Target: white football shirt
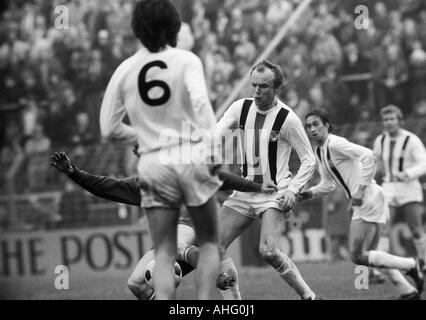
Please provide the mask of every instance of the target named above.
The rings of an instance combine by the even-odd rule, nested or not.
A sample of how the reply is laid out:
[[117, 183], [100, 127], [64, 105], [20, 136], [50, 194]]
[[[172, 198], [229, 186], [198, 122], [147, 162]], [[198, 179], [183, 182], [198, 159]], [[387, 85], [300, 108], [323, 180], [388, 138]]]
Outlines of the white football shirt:
[[324, 195], [334, 190], [337, 183], [344, 191], [348, 199], [351, 199], [353, 195], [357, 192], [360, 185], [367, 186], [374, 182], [375, 166], [375, 159], [372, 150], [350, 142], [346, 139], [330, 133], [325, 143], [321, 146], [316, 147], [315, 151], [321, 180], [319, 184], [309, 189], [315, 196], [320, 195]]
[[[103, 100], [100, 115], [100, 126], [102, 136], [115, 139], [130, 144], [139, 144], [139, 153], [145, 153], [152, 152], [164, 147], [174, 146], [182, 142], [191, 141], [191, 134], [196, 130], [202, 129], [213, 130], [216, 121], [213, 110], [209, 99], [201, 60], [191, 52], [181, 49], [173, 48], [168, 46], [162, 52], [152, 53], [143, 47], [135, 54], [123, 62], [115, 71], [107, 87]], [[127, 112], [131, 126], [124, 124], [122, 120]]]
[[381, 163], [381, 165], [384, 175], [384, 182], [391, 182], [396, 180], [395, 175], [401, 171], [406, 173], [410, 180], [416, 180], [426, 174], [426, 149], [419, 137], [412, 133], [401, 128], [398, 135], [392, 139], [388, 133], [384, 133], [376, 138], [373, 149], [376, 157]]
[[[246, 100], [251, 102], [247, 115], [246, 122], [241, 134], [240, 143], [243, 142], [244, 147], [240, 145], [244, 155], [243, 175], [248, 179], [259, 183], [268, 182], [275, 182], [279, 188], [284, 187], [296, 194], [300, 191], [312, 176], [315, 170], [315, 158], [308, 138], [301, 121], [292, 109], [277, 99], [277, 106], [265, 111], [260, 110], [252, 99], [242, 99], [233, 103], [224, 114], [216, 126], [216, 133], [223, 136], [227, 133], [227, 129], [234, 129], [239, 127], [244, 103]], [[289, 161], [292, 148], [296, 150], [301, 163], [298, 173], [293, 177], [289, 169]], [[274, 123], [280, 123], [279, 127], [273, 130]]]

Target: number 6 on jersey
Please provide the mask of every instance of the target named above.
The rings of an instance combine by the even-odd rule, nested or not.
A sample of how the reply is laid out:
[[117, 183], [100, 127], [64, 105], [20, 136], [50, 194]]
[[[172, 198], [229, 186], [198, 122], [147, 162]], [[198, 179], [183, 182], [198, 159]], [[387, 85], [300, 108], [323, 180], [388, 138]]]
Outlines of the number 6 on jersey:
[[[157, 107], [162, 105], [166, 103], [170, 99], [171, 93], [169, 86], [165, 82], [158, 80], [154, 80], [147, 82], [146, 79], [147, 72], [154, 67], [158, 67], [162, 69], [167, 69], [167, 65], [162, 61], [156, 60], [145, 65], [142, 69], [139, 75], [138, 80], [138, 86], [140, 95], [142, 100], [148, 105], [153, 107]], [[163, 89], [163, 94], [161, 97], [154, 99], [150, 98], [148, 94], [150, 90], [155, 87], [159, 87]]]

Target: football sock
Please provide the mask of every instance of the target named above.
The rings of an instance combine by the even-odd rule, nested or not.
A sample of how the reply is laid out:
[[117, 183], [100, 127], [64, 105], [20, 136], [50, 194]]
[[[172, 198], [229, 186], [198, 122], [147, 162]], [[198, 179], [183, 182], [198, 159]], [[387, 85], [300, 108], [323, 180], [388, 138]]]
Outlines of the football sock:
[[417, 291], [408, 281], [401, 273], [399, 270], [393, 269], [388, 269], [383, 271], [386, 273], [394, 286], [395, 286], [398, 291], [400, 295], [404, 295], [412, 293]]
[[377, 248], [378, 251], [389, 252], [390, 250], [390, 241], [389, 237], [385, 236], [381, 236], [379, 240], [379, 242]]
[[188, 246], [183, 252], [182, 256], [182, 260], [186, 262], [193, 267], [196, 268], [198, 263], [199, 255], [199, 248], [195, 246]]
[[306, 283], [302, 277], [299, 270], [291, 259], [287, 255], [280, 253], [281, 257], [283, 261], [280, 267], [276, 269], [279, 274], [284, 281], [293, 288], [298, 295], [303, 299], [307, 299], [311, 298], [313, 301], [315, 298], [315, 294]]
[[426, 236], [423, 234], [421, 238], [417, 239], [413, 239], [414, 244], [416, 249], [417, 255], [418, 258], [423, 260], [424, 261], [425, 261], [426, 249]]
[[223, 272], [227, 273], [228, 275], [232, 275], [235, 279], [235, 281], [233, 285], [228, 289], [224, 290], [219, 290], [224, 300], [241, 300], [241, 296], [239, 288], [238, 278], [238, 274], [235, 266], [231, 258], [229, 258], [220, 262], [220, 271]]
[[397, 269], [407, 271], [415, 267], [416, 261], [412, 258], [406, 258], [393, 255], [389, 254], [385, 252], [377, 251], [368, 251], [368, 262], [370, 266], [381, 268], [393, 269]]

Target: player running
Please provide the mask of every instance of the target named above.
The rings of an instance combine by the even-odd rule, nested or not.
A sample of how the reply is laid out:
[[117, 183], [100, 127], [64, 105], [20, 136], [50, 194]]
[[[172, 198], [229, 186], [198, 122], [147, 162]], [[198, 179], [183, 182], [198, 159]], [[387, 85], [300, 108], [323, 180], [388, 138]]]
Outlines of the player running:
[[397, 211], [401, 214], [411, 230], [418, 258], [424, 262], [426, 253], [426, 236], [423, 228], [422, 219], [424, 211], [423, 200], [423, 191], [419, 178], [426, 174], [426, 150], [421, 140], [414, 134], [402, 128], [403, 115], [400, 109], [392, 104], [381, 109], [380, 113], [384, 129], [384, 133], [377, 137], [374, 144], [374, 153], [380, 165], [381, 170], [383, 174], [383, 181], [382, 186], [390, 206], [391, 225], [393, 224], [394, 218]]
[[[316, 109], [305, 115], [305, 126], [310, 136], [316, 144], [315, 152], [321, 178], [320, 184], [299, 193], [298, 200], [304, 200], [325, 195], [333, 191], [337, 183], [343, 189], [353, 210], [353, 214], [350, 229], [350, 248], [352, 260], [356, 264], [386, 269], [393, 284], [397, 287], [402, 299], [420, 299], [419, 293], [423, 291], [423, 273], [421, 272], [419, 260], [392, 255], [388, 253], [376, 250], [380, 232], [381, 225], [386, 224], [389, 217], [389, 210], [382, 190], [373, 179], [375, 171], [375, 160], [372, 150], [350, 142], [344, 138], [331, 134], [332, 126], [328, 114], [322, 110]], [[413, 287], [409, 283], [398, 270], [403, 270], [413, 278], [416, 284], [417, 290]]]
[[[305, 282], [292, 260], [280, 250], [279, 243], [285, 224], [286, 212], [292, 209], [296, 195], [311, 177], [315, 169], [315, 159], [310, 144], [300, 120], [292, 110], [277, 98], [277, 94], [284, 81], [284, 76], [280, 67], [267, 61], [263, 61], [255, 66], [252, 70], [250, 80], [254, 95], [254, 99], [244, 99], [234, 102], [225, 113], [217, 125], [217, 132], [221, 135], [228, 133], [232, 129], [240, 129], [241, 135], [239, 139], [243, 152], [243, 177], [258, 183], [268, 182], [277, 184], [278, 194], [268, 195], [255, 192], [243, 193], [236, 191], [225, 201], [220, 213], [219, 225], [220, 231], [220, 245], [226, 251], [233, 241], [254, 221], [261, 218], [260, 244], [259, 251], [263, 259], [273, 267], [280, 274], [281, 278], [289, 284], [302, 299], [315, 299], [315, 294]], [[231, 259], [226, 259], [221, 262], [222, 275], [218, 280], [217, 286], [222, 289], [230, 287], [236, 299], [240, 298], [239, 287], [232, 284], [230, 277], [237, 278], [237, 272]], [[301, 162], [300, 169], [294, 178], [289, 170], [288, 163], [292, 147], [296, 150]], [[191, 261], [192, 257], [197, 255], [197, 248], [191, 247], [185, 251], [183, 257], [185, 261]]]
[[[71, 161], [65, 152], [56, 152], [51, 157], [51, 165], [67, 176], [81, 187], [98, 197], [117, 202], [135, 206], [140, 206], [141, 200], [140, 185], [146, 183], [137, 176], [120, 179], [105, 176], [93, 175], [81, 170], [71, 163]], [[194, 226], [185, 207], [182, 207], [178, 225], [177, 238], [178, 248], [177, 261], [181, 267], [183, 276], [189, 273], [196, 267], [197, 263], [191, 265], [182, 260], [182, 254], [184, 249], [196, 243]], [[142, 257], [132, 273], [128, 281], [128, 286], [131, 292], [140, 300], [146, 300], [155, 298], [154, 290], [146, 282], [144, 276], [145, 269], [147, 264], [154, 259], [154, 251], [150, 250]], [[241, 192], [258, 192], [269, 194], [276, 192], [276, 187], [271, 184], [265, 184], [261, 185], [240, 177], [234, 174], [220, 170], [216, 171], [223, 184], [220, 189], [221, 191], [230, 190], [237, 190]], [[231, 295], [230, 292], [221, 292], [225, 300]]]
[[[197, 131], [211, 131], [215, 126], [215, 117], [208, 96], [201, 60], [191, 52], [176, 48], [177, 36], [181, 26], [181, 19], [175, 7], [170, 0], [142, 0], [136, 3], [132, 19], [132, 30], [143, 46], [137, 53], [123, 62], [114, 73], [105, 92], [100, 115], [101, 135], [107, 138], [130, 144], [139, 144], [141, 157], [138, 166], [138, 173], [147, 183], [148, 189], [142, 189], [142, 207], [146, 209], [155, 255], [155, 263], [153, 281], [156, 293], [158, 299], [174, 299], [175, 293], [173, 265], [176, 257], [177, 225], [181, 203], [185, 204], [193, 220], [200, 249], [200, 256], [197, 269], [198, 299], [208, 299], [216, 281], [219, 265], [219, 256], [215, 194], [221, 185], [220, 178], [210, 173], [210, 168], [205, 164], [194, 164], [191, 157], [189, 164], [171, 161], [180, 159], [173, 157], [163, 158], [163, 154], [187, 154], [191, 148], [203, 147], [203, 141], [193, 139], [193, 133]], [[122, 123], [126, 113], [132, 126]]]

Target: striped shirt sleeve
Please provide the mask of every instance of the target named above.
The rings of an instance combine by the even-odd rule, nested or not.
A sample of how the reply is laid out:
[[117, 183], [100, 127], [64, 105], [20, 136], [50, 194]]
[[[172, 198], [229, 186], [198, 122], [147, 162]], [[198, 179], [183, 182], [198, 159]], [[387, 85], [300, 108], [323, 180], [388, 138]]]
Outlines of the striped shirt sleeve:
[[373, 180], [375, 173], [375, 158], [372, 150], [356, 144], [350, 142], [344, 138], [339, 138], [341, 139], [336, 139], [334, 143], [329, 146], [333, 151], [336, 156], [341, 156], [355, 160], [360, 161], [362, 165], [362, 174], [360, 182], [363, 185], [367, 185]]
[[408, 176], [410, 180], [417, 179], [426, 174], [426, 150], [424, 145], [420, 139], [416, 136], [412, 134], [410, 143], [410, 147], [409, 149], [416, 164], [409, 168], [405, 169], [405, 172]]
[[286, 120], [285, 124], [283, 126], [283, 132], [284, 138], [288, 141], [295, 150], [299, 158], [301, 164], [297, 173], [290, 183], [288, 189], [295, 194], [299, 193], [302, 188], [308, 183], [315, 171], [315, 157], [312, 148], [301, 121], [294, 113], [290, 113]]
[[321, 179], [319, 183], [319, 184], [310, 188], [309, 191], [311, 191], [313, 195], [313, 197], [316, 197], [325, 195], [334, 191], [336, 187], [336, 185], [333, 179], [324, 169], [320, 162], [318, 164], [318, 168], [320, 175]]

